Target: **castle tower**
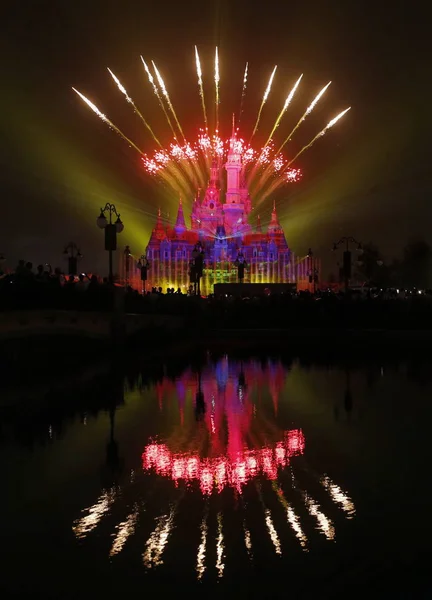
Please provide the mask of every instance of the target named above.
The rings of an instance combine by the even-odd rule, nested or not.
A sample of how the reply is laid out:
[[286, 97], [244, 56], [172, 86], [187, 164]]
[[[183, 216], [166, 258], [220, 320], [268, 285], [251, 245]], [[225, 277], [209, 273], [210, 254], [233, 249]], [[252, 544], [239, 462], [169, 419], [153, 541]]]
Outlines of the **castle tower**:
[[241, 157], [240, 146], [234, 134], [233, 134], [230, 141], [230, 149], [225, 166], [227, 173], [227, 181], [226, 204], [228, 205], [241, 203], [240, 187], [240, 175], [242, 168], [242, 161]]
[[271, 217], [271, 221], [268, 227], [268, 233], [271, 234], [278, 234], [283, 233], [283, 231], [278, 221], [276, 210], [275, 202], [274, 200], [272, 213]]
[[250, 230], [247, 220], [247, 214], [246, 207], [243, 200], [241, 190], [241, 178], [242, 164], [241, 145], [236, 137], [233, 128], [233, 131], [230, 142], [230, 148], [225, 166], [227, 174], [227, 183], [226, 200], [223, 207], [224, 211], [224, 223], [227, 235], [231, 237], [236, 236], [240, 236]]
[[180, 197], [178, 210], [176, 222], [174, 228], [175, 233], [177, 236], [181, 236], [186, 230], [186, 226], [185, 222], [181, 197]]

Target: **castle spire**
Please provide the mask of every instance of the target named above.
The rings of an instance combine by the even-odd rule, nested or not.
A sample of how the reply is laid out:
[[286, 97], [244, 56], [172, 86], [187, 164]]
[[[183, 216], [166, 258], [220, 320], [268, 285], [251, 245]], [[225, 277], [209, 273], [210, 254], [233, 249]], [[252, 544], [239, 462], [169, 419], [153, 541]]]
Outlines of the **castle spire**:
[[281, 230], [281, 227], [278, 220], [277, 216], [275, 200], [274, 199], [272, 212], [271, 216], [271, 220], [268, 229], [269, 232], [277, 232]]
[[259, 214], [257, 217], [257, 224], [256, 229], [257, 233], [262, 233], [261, 219]]
[[179, 204], [177, 216], [175, 225], [174, 229], [177, 234], [181, 234], [182, 233], [186, 230], [186, 226], [184, 216], [182, 203], [182, 199], [180, 196], [179, 200]]

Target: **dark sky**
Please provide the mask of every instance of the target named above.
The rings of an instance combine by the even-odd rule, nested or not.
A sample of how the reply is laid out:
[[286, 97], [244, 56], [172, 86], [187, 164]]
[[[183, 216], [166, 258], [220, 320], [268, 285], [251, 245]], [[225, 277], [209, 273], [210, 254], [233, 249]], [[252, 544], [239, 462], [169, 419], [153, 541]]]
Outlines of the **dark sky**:
[[[144, 249], [158, 206], [173, 215], [177, 198], [147, 178], [135, 153], [88, 110], [70, 88], [74, 86], [88, 96], [145, 150], [151, 151], [154, 145], [105, 70], [109, 66], [119, 77], [165, 143], [170, 141], [169, 131], [145, 77], [139, 56], [156, 60], [187, 135], [193, 136], [202, 123], [194, 63], [194, 43], [199, 47], [210, 102], [214, 46], [219, 45], [221, 65], [221, 126], [228, 134], [231, 112], [238, 110], [244, 66], [249, 61], [249, 84], [242, 127], [251, 131], [271, 68], [277, 63], [278, 70], [257, 140], [262, 142], [294, 81], [303, 72], [302, 89], [278, 132], [279, 139], [290, 130], [318, 90], [332, 79], [327, 95], [299, 131], [288, 153], [295, 152], [343, 108], [353, 106], [344, 120], [301, 157], [297, 166], [303, 169], [303, 180], [277, 194], [277, 207], [291, 247], [301, 255], [311, 246], [331, 265], [328, 251], [334, 239], [351, 234], [364, 242], [375, 241], [389, 259], [399, 253], [409, 237], [421, 236], [431, 242], [431, 184], [429, 179], [431, 70], [430, 24], [421, 2], [330, 2], [250, 2], [238, 0], [166, 2], [146, 1], [102, 2], [98, 0], [26, 1], [11, 2], [2, 12], [0, 51], [1, 92], [0, 97], [0, 189], [3, 209], [0, 225], [0, 248], [12, 266], [19, 258], [61, 265], [61, 248], [71, 239], [81, 244], [85, 257], [82, 269], [105, 268], [102, 234], [94, 224], [100, 205], [112, 200], [121, 210], [125, 226], [120, 243], [130, 243], [136, 255]], [[271, 206], [271, 199], [259, 209], [265, 220]]]

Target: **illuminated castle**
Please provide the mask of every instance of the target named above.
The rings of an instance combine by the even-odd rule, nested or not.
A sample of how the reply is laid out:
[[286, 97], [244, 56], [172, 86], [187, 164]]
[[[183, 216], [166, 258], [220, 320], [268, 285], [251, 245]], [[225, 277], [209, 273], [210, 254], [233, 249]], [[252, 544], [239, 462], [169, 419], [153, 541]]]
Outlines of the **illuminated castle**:
[[249, 221], [253, 205], [246, 185], [240, 145], [233, 134], [230, 143], [230, 149], [226, 162], [223, 166], [226, 171], [226, 190], [224, 199], [220, 183], [222, 168], [215, 159], [210, 168], [210, 180], [202, 198], [199, 190], [193, 202], [190, 229], [186, 225], [181, 198], [175, 224], [173, 228], [163, 223], [160, 212], [147, 247], [147, 256], [151, 265], [149, 278], [153, 285], [187, 287], [189, 283], [189, 264], [195, 243], [200, 242], [205, 252], [205, 266], [201, 289], [203, 293], [212, 293], [214, 283], [236, 282], [237, 278], [236, 258], [241, 250], [247, 264], [245, 282], [262, 283], [299, 283], [299, 279], [306, 279], [309, 265], [295, 261], [278, 219], [274, 202], [270, 222], [267, 227], [263, 228], [258, 215], [254, 228]]

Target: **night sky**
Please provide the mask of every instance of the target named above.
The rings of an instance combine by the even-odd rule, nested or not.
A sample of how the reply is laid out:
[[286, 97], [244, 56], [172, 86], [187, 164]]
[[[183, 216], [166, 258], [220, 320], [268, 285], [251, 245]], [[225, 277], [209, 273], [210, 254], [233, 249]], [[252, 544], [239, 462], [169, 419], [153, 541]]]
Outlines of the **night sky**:
[[[301, 256], [310, 245], [324, 259], [327, 271], [332, 268], [331, 244], [343, 235], [352, 235], [364, 242], [375, 241], [389, 261], [411, 237], [422, 237], [432, 244], [431, 222], [430, 139], [432, 132], [430, 112], [431, 80], [430, 23], [420, 2], [321, 2], [247, 2], [243, 0], [165, 2], [35, 1], [27, 0], [3, 6], [0, 42], [0, 70], [2, 78], [0, 101], [0, 190], [3, 207], [0, 224], [0, 248], [12, 268], [19, 258], [62, 266], [62, 249], [71, 239], [81, 245], [84, 256], [82, 270], [107, 270], [102, 235], [94, 223], [101, 205], [109, 201], [117, 204], [126, 227], [118, 242], [130, 244], [135, 254], [143, 252], [159, 206], [174, 217], [178, 198], [145, 175], [137, 154], [105, 126], [70, 89], [73, 85], [90, 98], [143, 149], [150, 152], [155, 146], [111, 79], [105, 67], [113, 68], [165, 144], [171, 140], [170, 132], [147, 81], [139, 56], [157, 62], [186, 133], [192, 138], [203, 123], [194, 64], [194, 43], [199, 47], [209, 105], [211, 101], [214, 47], [218, 44], [221, 64], [221, 130], [229, 135], [231, 113], [238, 110], [245, 62], [249, 61], [249, 83], [241, 129], [251, 130], [270, 73], [275, 63], [279, 66], [257, 139], [263, 142], [295, 79], [304, 72], [302, 86], [275, 139], [287, 134], [320, 88], [332, 79], [332, 84], [322, 102], [298, 132], [286, 154], [294, 153], [347, 105], [353, 108], [344, 119], [299, 160], [304, 179], [276, 196], [278, 212], [290, 246]], [[272, 200], [260, 207], [263, 220], [268, 219]]]

